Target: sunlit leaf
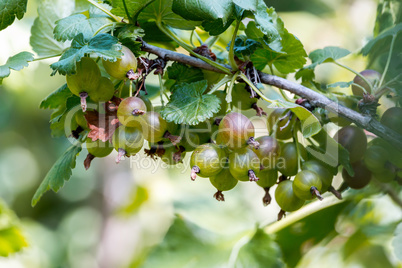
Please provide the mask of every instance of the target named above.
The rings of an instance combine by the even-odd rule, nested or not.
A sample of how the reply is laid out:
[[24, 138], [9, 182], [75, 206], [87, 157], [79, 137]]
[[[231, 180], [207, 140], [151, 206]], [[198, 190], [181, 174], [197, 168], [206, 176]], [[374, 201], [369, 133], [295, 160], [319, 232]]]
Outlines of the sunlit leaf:
[[160, 21], [165, 24], [174, 28], [182, 29], [187, 30], [193, 30], [201, 22], [189, 21], [174, 13], [173, 14], [172, 8], [173, 0], [156, 0], [148, 5], [140, 14], [138, 19], [148, 21]]
[[111, 19], [109, 17], [105, 16], [88, 17], [82, 14], [75, 14], [57, 21], [56, 22], [56, 26], [54, 29], [54, 35], [56, 40], [61, 41], [71, 40], [80, 33], [82, 33], [86, 41], [90, 40], [99, 28], [106, 24], [111, 22]]
[[67, 0], [44, 0], [40, 2], [38, 9], [38, 16], [35, 20], [33, 25], [31, 29], [30, 43], [34, 51], [40, 56], [47, 56], [60, 54], [68, 45], [58, 41], [54, 39], [53, 31], [55, 26], [56, 26], [55, 22], [58, 20], [68, 16], [74, 11], [74, 2]]
[[5, 64], [1, 66], [0, 67], [0, 85], [2, 82], [2, 80], [10, 75], [10, 69], [18, 71], [28, 66], [28, 62], [31, 62], [33, 59], [33, 54], [28, 52], [21, 52], [9, 58]]
[[350, 54], [350, 53], [351, 52], [346, 49], [338, 47], [331, 46], [320, 49], [315, 50], [309, 54], [309, 58], [311, 59], [312, 63], [312, 64], [304, 68], [314, 69], [317, 65], [319, 65], [323, 63], [332, 62], [336, 60], [340, 59]]
[[73, 41], [70, 48], [64, 52], [58, 62], [52, 64], [51, 67], [53, 70], [52, 76], [53, 75], [58, 72], [63, 75], [75, 73], [76, 69], [76, 62], [78, 62], [87, 54], [91, 53], [95, 53], [103, 59], [112, 61], [116, 61], [117, 58], [121, 57], [121, 45], [118, 44], [118, 39], [115, 37], [108, 34], [98, 34], [87, 42], [85, 41], [82, 32], [73, 39]]

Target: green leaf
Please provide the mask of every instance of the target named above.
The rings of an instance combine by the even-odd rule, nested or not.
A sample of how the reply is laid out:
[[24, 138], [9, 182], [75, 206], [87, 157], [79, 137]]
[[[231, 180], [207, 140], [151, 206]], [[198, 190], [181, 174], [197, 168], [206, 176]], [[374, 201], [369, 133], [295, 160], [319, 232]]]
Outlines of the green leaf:
[[302, 68], [306, 61], [305, 57], [307, 56], [302, 44], [299, 39], [292, 34], [287, 33], [283, 38], [281, 42], [283, 47], [281, 50], [287, 54], [274, 52], [264, 49], [258, 49], [251, 55], [251, 59], [253, 62], [256, 68], [260, 70], [264, 69], [266, 65], [274, 65], [277, 70], [282, 73], [286, 74], [294, 72], [298, 69]]
[[377, 14], [375, 22], [374, 33], [374, 37], [381, 33], [383, 31], [401, 22], [402, 22], [402, 7], [399, 3], [399, 0], [381, 0], [383, 1], [379, 1], [377, 8]]
[[14, 22], [15, 18], [19, 19], [20, 20], [22, 19], [26, 11], [27, 5], [27, 0], [0, 0], [0, 31], [6, 28]]
[[353, 83], [353, 81], [345, 82], [340, 81], [342, 82], [337, 82], [330, 84], [329, 84], [325, 87], [330, 88], [334, 88], [338, 87], [342, 88], [346, 88], [350, 87]]
[[175, 90], [175, 86], [177, 86], [183, 83], [190, 83], [202, 80], [204, 79], [204, 75], [201, 69], [187, 66], [187, 65], [180, 63], [174, 62], [172, 65], [167, 68], [168, 79], [175, 80], [171, 87], [171, 91]]
[[319, 133], [322, 127], [318, 119], [309, 111], [303, 107], [297, 104], [280, 100], [276, 100], [268, 107], [271, 108], [284, 108], [289, 109], [298, 117], [301, 122], [301, 131], [304, 137], [307, 138]]
[[311, 59], [312, 63], [312, 64], [304, 68], [314, 69], [317, 65], [324, 63], [331, 62], [332, 62], [339, 59], [344, 57], [350, 54], [351, 53], [347, 49], [331, 46], [320, 49], [315, 50], [309, 54], [309, 58]]
[[134, 53], [136, 57], [140, 56], [143, 52], [141, 51], [142, 43], [138, 41], [137, 42], [137, 38], [142, 37], [144, 37], [145, 34], [143, 29], [137, 26], [131, 25], [126, 25], [120, 30], [118, 34], [118, 38], [122, 44], [123, 45], [127, 47]]
[[53, 75], [58, 72], [63, 75], [75, 73], [76, 69], [76, 62], [79, 62], [86, 54], [95, 53], [103, 59], [111, 61], [116, 61], [121, 55], [121, 47], [118, 43], [118, 39], [115, 37], [105, 33], [98, 34], [86, 43], [82, 32], [73, 39], [73, 40], [69, 49], [65, 51], [61, 57], [58, 62], [52, 64], [51, 67], [53, 70], [52, 76]]
[[287, 31], [283, 22], [273, 8], [267, 9], [267, 14], [270, 18], [272, 26], [277, 30], [279, 36], [266, 36], [257, 26], [253, 21], [249, 23], [246, 30], [248, 37], [258, 41], [263, 45], [265, 49], [258, 49], [251, 55], [251, 59], [257, 69], [262, 70], [268, 65], [273, 66], [282, 73], [286, 74], [294, 72], [298, 69], [303, 67], [306, 62], [307, 55], [302, 44], [299, 39]]
[[392, 240], [392, 245], [394, 249], [395, 256], [401, 261], [402, 261], [402, 223], [400, 223], [395, 230], [394, 235], [393, 242]]
[[398, 34], [402, 29], [402, 23], [400, 23], [380, 34], [375, 38], [370, 41], [362, 48], [361, 53], [365, 56], [366, 56], [370, 53], [371, 49], [375, 46], [377, 42], [381, 41], [386, 38], [389, 37], [391, 37]]
[[147, 257], [145, 263], [140, 267], [149, 268], [159, 267], [170, 268], [185, 267], [190, 268], [207, 267], [212, 268], [225, 267], [230, 255], [230, 248], [214, 244], [214, 241], [222, 241], [213, 233], [211, 233], [185, 220], [181, 216], [177, 216], [168, 231], [162, 242], [152, 249], [151, 253]]
[[[248, 56], [252, 55], [257, 48], [262, 47], [261, 43], [252, 39], [247, 39], [247, 37], [242, 35], [238, 35], [235, 40], [234, 51], [236, 55], [236, 56], [240, 57], [241, 56]], [[229, 42], [227, 49], [229, 49], [230, 44]]]
[[[113, 8], [112, 8], [111, 12], [116, 15], [119, 16], [123, 17], [127, 19], [131, 19], [135, 17], [141, 10], [149, 4], [155, 0], [113, 0], [112, 3]], [[128, 18], [127, 13], [128, 12], [130, 18]], [[127, 12], [126, 13], [126, 9], [127, 7]]]
[[[270, 15], [267, 11], [267, 7], [263, 0], [243, 1], [245, 0], [233, 0], [233, 3], [246, 10], [249, 10], [254, 15], [255, 21], [257, 28], [261, 30], [264, 34], [268, 36], [269, 39], [273, 39], [280, 38], [279, 32], [273, 21], [272, 17]], [[272, 10], [274, 9], [269, 9]]]
[[68, 117], [70, 111], [75, 108], [80, 107], [80, 98], [74, 95], [64, 100], [64, 103], [59, 106], [51, 115], [50, 126], [51, 131], [51, 135], [54, 137], [68, 136], [71, 134], [66, 132], [65, 128], [66, 124], [72, 125], [71, 124], [71, 122], [66, 122], [66, 119], [69, 118], [73, 120], [73, 118]]
[[65, 106], [66, 102], [67, 99], [73, 95], [69, 89], [68, 90], [67, 84], [65, 84], [50, 94], [44, 99], [41, 102], [39, 107], [42, 109], [56, 109], [63, 105]]
[[64, 186], [65, 181], [68, 181], [72, 174], [72, 169], [74, 169], [76, 164], [76, 158], [82, 149], [81, 143], [77, 142], [75, 144], [68, 148], [60, 158], [56, 162], [52, 167], [47, 174], [39, 187], [35, 193], [32, 200], [32, 206], [35, 206], [40, 199], [44, 193], [51, 189], [56, 192]]
[[303, 83], [307, 82], [312, 81], [315, 79], [315, 74], [313, 69], [312, 69], [303, 68], [298, 71], [297, 71], [295, 75], [295, 79], [297, 80], [301, 78]]
[[258, 29], [255, 23], [255, 21], [250, 21], [247, 25], [247, 27], [245, 31], [245, 35], [246, 34], [248, 38], [257, 40], [261, 38], [263, 38], [264, 34], [260, 29]]
[[143, 29], [137, 26], [131, 25], [126, 25], [120, 30], [118, 35], [118, 39], [121, 40], [129, 39], [134, 42], [139, 37], [143, 37], [145, 34]]
[[277, 267], [283, 267], [285, 266], [281, 259], [282, 255], [279, 247], [273, 239], [261, 229], [257, 229], [256, 233], [253, 236], [249, 242], [240, 249], [235, 265], [235, 267], [268, 267], [272, 268]]
[[214, 36], [222, 34], [223, 32], [227, 30], [232, 23], [233, 23], [234, 19], [229, 19], [226, 24], [223, 24], [222, 19], [217, 19], [219, 20], [211, 21], [204, 21], [202, 24], [202, 26], [206, 32], [207, 31], [210, 35]]
[[31, 31], [30, 43], [34, 51], [40, 56], [44, 56], [57, 55], [63, 52], [67, 45], [62, 43], [55, 40], [53, 34], [54, 27], [56, 26], [55, 22], [61, 19], [70, 15], [74, 10], [74, 3], [68, 0], [44, 0], [40, 2], [38, 9], [38, 16], [35, 20], [33, 25]]
[[104, 16], [88, 17], [82, 14], [75, 14], [57, 21], [56, 22], [56, 26], [54, 29], [54, 36], [57, 41], [63, 41], [75, 39], [73, 38], [80, 33], [82, 33], [85, 41], [90, 40], [99, 28], [106, 24], [110, 23], [111, 21], [110, 17]]
[[351, 165], [350, 161], [349, 152], [326, 132], [323, 128], [322, 130], [311, 138], [318, 142], [319, 146], [309, 146], [305, 149], [315, 158], [333, 167], [337, 167], [340, 163], [352, 177], [354, 175], [354, 171]]
[[203, 95], [208, 85], [206, 79], [201, 81], [195, 82], [190, 84], [184, 83], [176, 87], [168, 104], [160, 112], [162, 117], [169, 122], [174, 122], [177, 124], [184, 124], [195, 125], [212, 117], [214, 113], [217, 113], [220, 109], [220, 105], [221, 101], [214, 95]]
[[21, 52], [9, 58], [8, 59], [6, 63], [4, 65], [0, 66], [0, 85], [2, 82], [2, 80], [10, 75], [10, 70], [12, 69], [18, 71], [28, 66], [28, 62], [31, 62], [34, 58], [32, 53], [26, 52]]
[[141, 12], [139, 16], [139, 20], [152, 21], [159, 21], [165, 24], [174, 28], [186, 30], [193, 30], [197, 26], [201, 22], [189, 21], [172, 12], [172, 8], [173, 0], [156, 0], [149, 5]]
[[172, 8], [173, 12], [188, 20], [197, 21], [215, 21], [220, 20], [222, 25], [226, 25], [232, 15], [234, 6], [231, 0], [222, 0], [218, 1], [212, 0], [202, 0], [204, 1], [196, 0], [173, 0], [173, 4]]

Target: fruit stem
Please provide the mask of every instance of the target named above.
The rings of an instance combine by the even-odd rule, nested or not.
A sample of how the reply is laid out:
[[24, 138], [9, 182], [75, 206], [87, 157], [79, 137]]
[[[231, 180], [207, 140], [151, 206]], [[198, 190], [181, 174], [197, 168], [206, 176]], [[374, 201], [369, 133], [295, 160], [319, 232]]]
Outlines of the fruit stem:
[[194, 181], [195, 181], [196, 178], [198, 173], [200, 173], [200, 168], [197, 166], [193, 166], [191, 170], [191, 180]]
[[226, 77], [223, 77], [220, 81], [215, 84], [207, 94], [211, 94], [218, 90], [218, 89], [226, 83], [230, 81], [231, 81], [232, 77], [228, 76], [224, 76]]
[[[362, 75], [358, 72], [347, 66], [340, 63], [336, 61], [333, 62], [340, 67], [341, 67], [353, 73], [358, 76], [369, 85], [371, 92], [373, 92], [373, 85]], [[366, 91], [365, 89], [365, 93], [367, 93]]]
[[[295, 144], [296, 151], [297, 157], [297, 170], [299, 170], [301, 165], [301, 156], [300, 152], [299, 143], [297, 137], [297, 131], [293, 131], [293, 140]], [[290, 117], [288, 123], [291, 120]]]
[[394, 45], [396, 38], [397, 35], [395, 33], [392, 37], [392, 40], [390, 45], [390, 49], [388, 55], [387, 61], [383, 72], [379, 83], [378, 86], [379, 89], [381, 87], [383, 83], [387, 72], [389, 67], [392, 55], [392, 53]]
[[329, 193], [330, 191], [334, 196], [340, 200], [342, 200], [342, 196], [341, 193], [336, 190], [333, 186], [330, 186], [328, 189]]
[[362, 90], [366, 95], [367, 93], [366, 89], [362, 86], [356, 83], [352, 83], [352, 85], [361, 88], [359, 89], [363, 89]]
[[120, 99], [122, 94], [122, 93], [125, 82], [120, 82], [120, 83], [117, 88], [117, 92]]
[[240, 73], [240, 77], [257, 93], [261, 98], [269, 103], [272, 103], [272, 101], [265, 96], [254, 84], [250, 81], [244, 73]]
[[254, 137], [250, 137], [247, 142], [247, 144], [251, 145], [252, 146], [256, 149], [259, 149], [260, 145], [259, 142], [254, 139]]
[[239, 75], [239, 71], [237, 71], [232, 77], [230, 83], [225, 99], [228, 105], [227, 108], [227, 112], [230, 112], [231, 110], [232, 96], [232, 90], [234, 86], [236, 80]]
[[220, 36], [218, 35], [214, 36], [211, 36], [208, 38], [207, 39], [204, 43], [205, 44], [210, 48], [218, 41]]
[[234, 53], [234, 48], [235, 40], [237, 36], [237, 33], [241, 22], [242, 21], [238, 20], [236, 21], [236, 25], [233, 33], [231, 42], [230, 44], [229, 53], [228, 58], [229, 56], [229, 62], [231, 67], [233, 71], [237, 71], [238, 69], [238, 67], [234, 58], [235, 54]]
[[125, 150], [121, 148], [119, 148], [118, 151], [118, 156], [116, 158], [116, 164], [119, 164], [122, 158], [123, 157], [127, 154]]
[[132, 97], [133, 95], [133, 87], [131, 79], [129, 79], [129, 97]]
[[265, 194], [262, 200], [263, 200], [263, 204], [264, 206], [268, 206], [271, 202], [272, 199], [270, 194], [269, 193], [270, 187], [266, 187], [265, 189], [264, 187], [265, 193]]
[[121, 19], [118, 17], [114, 15], [108, 10], [106, 9], [102, 6], [96, 2], [92, 0], [87, 0], [88, 2], [96, 7], [101, 10], [112, 18], [117, 22], [121, 22]]
[[321, 202], [323, 199], [323, 198], [318, 190], [315, 186], [312, 186], [310, 189], [311, 194], [314, 196], [316, 196]]
[[96, 157], [90, 153], [88, 153], [86, 159], [84, 161], [84, 166], [87, 171], [90, 167], [92, 160]]
[[218, 69], [227, 74], [231, 74], [231, 71], [227, 68], [213, 61], [194, 52], [190, 46], [180, 39], [174, 35], [169, 28], [165, 27], [159, 19], [156, 22], [157, 27], [165, 34], [182, 47], [192, 55], [200, 59], [214, 67]]
[[279, 88], [279, 91], [282, 96], [283, 97], [285, 101], [290, 102], [292, 102], [292, 99], [291, 101], [285, 93], [283, 89]]
[[[199, 35], [197, 33], [195, 29], [192, 33], [196, 36], [197, 39], [200, 44], [200, 47], [203, 43], [203, 42]], [[194, 44], [193, 46], [195, 47]]]
[[164, 102], [163, 98], [164, 88], [161, 74], [162, 73], [158, 72], [158, 77], [160, 89], [160, 94], [161, 106], [164, 107]]
[[254, 171], [253, 170], [249, 170], [248, 172], [249, 180], [252, 181], [258, 181], [259, 179], [256, 175]]
[[93, 35], [93, 37], [97, 35], [99, 33], [104, 29], [112, 26], [113, 27], [112, 30], [114, 30], [115, 29], [117, 25], [125, 25], [125, 23], [119, 22], [114, 22], [112, 23], [106, 24], [100, 27]]
[[32, 62], [39, 61], [55, 57], [58, 57], [62, 55], [62, 53], [59, 53], [59, 54], [47, 56], [36, 58], [32, 60]]
[[82, 111], [85, 112], [86, 112], [87, 106], [86, 98], [88, 97], [88, 93], [84, 92], [82, 92], [79, 94], [80, 100], [81, 98], [81, 103]]
[[172, 144], [176, 146], [181, 140], [181, 138], [182, 137], [173, 135], [168, 131], [166, 131], [163, 136], [164, 138], [169, 139]]
[[196, 47], [195, 46], [192, 39], [193, 39], [193, 37], [195, 29], [191, 32], [190, 36], [189, 41], [192, 47]]
[[224, 196], [222, 192], [223, 191], [218, 190], [213, 196], [217, 201], [225, 201]]

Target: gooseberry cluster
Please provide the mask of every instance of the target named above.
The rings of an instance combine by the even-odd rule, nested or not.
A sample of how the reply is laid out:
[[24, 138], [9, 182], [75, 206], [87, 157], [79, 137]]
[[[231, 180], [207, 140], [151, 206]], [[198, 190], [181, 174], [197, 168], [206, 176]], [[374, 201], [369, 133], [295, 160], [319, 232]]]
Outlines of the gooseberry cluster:
[[[273, 109], [267, 117], [267, 128], [269, 135], [255, 138], [255, 128], [251, 120], [241, 113], [229, 111], [225, 92], [217, 90], [212, 93], [221, 100], [221, 109], [213, 118], [194, 126], [177, 125], [162, 118], [160, 111], [162, 107], [154, 107], [147, 97], [139, 94], [140, 89], [132, 96], [132, 80], [138, 79], [143, 70], [137, 72], [137, 59], [128, 48], [122, 47], [123, 57], [114, 62], [103, 61], [103, 67], [110, 77], [124, 83], [129, 79], [130, 93], [121, 99], [121, 92], [115, 89], [114, 83], [109, 78], [102, 76], [98, 64], [90, 58], [84, 57], [77, 65], [77, 70], [75, 74], [67, 76], [67, 84], [72, 93], [80, 97], [82, 110], [75, 114], [75, 122], [79, 129], [91, 130], [91, 121], [87, 111], [87, 101], [104, 104], [96, 106], [98, 111], [112, 117], [109, 128], [110, 134], [103, 137], [89, 135], [86, 139], [87, 157], [83, 164], [88, 168], [95, 157], [105, 157], [115, 149], [118, 153], [116, 163], [120, 162], [123, 157], [129, 157], [138, 153], [146, 140], [150, 148], [143, 151], [153, 159], [159, 158], [168, 165], [175, 165], [181, 163], [187, 152], [192, 152], [190, 162], [192, 181], [199, 177], [208, 178], [217, 191], [213, 196], [219, 201], [225, 201], [223, 192], [231, 190], [240, 182], [253, 182], [264, 189], [263, 204], [268, 205], [271, 201], [270, 188], [277, 184], [275, 199], [281, 209], [277, 219], [282, 218], [286, 213], [300, 209], [307, 200], [317, 199], [322, 200], [322, 193], [330, 192], [340, 199], [342, 195], [332, 185], [333, 178], [338, 172], [338, 163], [332, 166], [313, 155], [298, 141], [297, 134], [301, 129], [301, 122], [290, 109], [282, 108]], [[367, 143], [367, 137], [363, 130], [345, 121], [344, 127], [339, 130], [334, 137], [349, 153], [349, 157], [354, 173], [350, 174], [344, 167], [342, 174], [345, 185], [355, 189], [360, 189], [367, 185], [372, 177], [381, 182], [389, 182], [395, 180], [402, 180], [402, 154], [396, 152], [383, 140], [376, 138]], [[250, 87], [241, 81], [232, 87], [232, 104], [241, 111], [252, 109], [256, 110], [258, 116], [268, 115], [257, 105], [258, 97]], [[380, 120], [383, 124], [402, 134], [401, 120], [402, 108], [395, 107], [388, 110]], [[364, 80], [355, 78], [353, 91], [356, 95], [365, 97], [369, 92], [363, 89], [369, 86]], [[375, 71], [362, 72], [370, 83], [375, 83], [379, 77]], [[294, 102], [313, 112], [315, 107], [302, 98]], [[157, 72], [163, 72], [164, 62], [159, 65]]]

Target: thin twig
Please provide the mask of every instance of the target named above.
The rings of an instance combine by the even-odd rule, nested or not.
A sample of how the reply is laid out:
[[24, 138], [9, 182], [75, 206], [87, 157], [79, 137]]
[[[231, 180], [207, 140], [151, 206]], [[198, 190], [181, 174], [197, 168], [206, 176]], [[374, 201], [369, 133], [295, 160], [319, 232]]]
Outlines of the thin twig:
[[[336, 113], [342, 117], [347, 118], [358, 126], [365, 129], [386, 140], [402, 151], [402, 136], [379, 122], [370, 116], [363, 115], [353, 110], [338, 104], [321, 94], [301, 85], [283, 78], [273, 75], [260, 72], [260, 77], [262, 83], [284, 89], [301, 97], [307, 99], [315, 106], [323, 108], [332, 112]], [[176, 61], [196, 67], [220, 73], [226, 73], [221, 70], [210, 65], [202, 60], [179, 53], [147, 44], [143, 41], [142, 50], [159, 56], [166, 60]], [[226, 69], [231, 67], [224, 65]]]

